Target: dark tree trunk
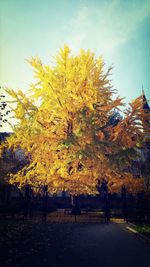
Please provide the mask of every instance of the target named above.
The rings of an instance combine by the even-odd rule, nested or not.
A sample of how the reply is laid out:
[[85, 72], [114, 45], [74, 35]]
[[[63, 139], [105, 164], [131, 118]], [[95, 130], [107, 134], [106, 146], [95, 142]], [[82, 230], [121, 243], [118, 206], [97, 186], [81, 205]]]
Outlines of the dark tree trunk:
[[80, 215], [81, 214], [81, 210], [80, 209], [78, 196], [74, 195], [71, 196], [71, 201], [72, 207], [71, 214], [77, 216], [75, 215]]
[[98, 181], [98, 185], [97, 186], [98, 190], [102, 195], [103, 200], [104, 198], [104, 204], [103, 209], [105, 218], [105, 222], [109, 222], [110, 220], [110, 206], [109, 195], [107, 182], [104, 178], [100, 184], [100, 181]]
[[126, 220], [127, 220], [127, 200], [126, 191], [126, 187], [124, 186], [122, 186], [122, 209], [123, 219]]
[[29, 215], [30, 201], [30, 186], [27, 184], [25, 187], [25, 193], [24, 197], [23, 210], [24, 219], [27, 219]]
[[104, 212], [105, 216], [105, 222], [107, 222], [107, 224], [110, 220], [110, 207], [109, 196], [108, 191], [107, 191], [104, 196], [105, 204]]
[[145, 215], [143, 201], [144, 203], [143, 199], [144, 201], [144, 192], [140, 192], [138, 195], [138, 219], [140, 220], [144, 220]]
[[46, 185], [44, 186], [43, 187], [43, 197], [42, 202], [43, 200], [42, 206], [43, 204], [42, 209], [42, 217], [43, 221], [46, 221], [47, 220], [47, 216], [48, 204], [48, 186]]

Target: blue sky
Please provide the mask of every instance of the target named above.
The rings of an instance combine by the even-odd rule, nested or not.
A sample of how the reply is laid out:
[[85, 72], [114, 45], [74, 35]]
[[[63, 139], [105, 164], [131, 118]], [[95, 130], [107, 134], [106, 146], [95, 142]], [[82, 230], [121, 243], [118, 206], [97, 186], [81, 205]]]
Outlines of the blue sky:
[[69, 45], [73, 53], [77, 53], [80, 48], [88, 49], [89, 48], [98, 55], [102, 55], [108, 67], [113, 64], [114, 68], [112, 76], [112, 83], [122, 97], [126, 97], [126, 102], [140, 95], [143, 84], [147, 98], [150, 99], [150, 4], [150, 0], [97, 0], [33, 0], [0, 0], [0, 30], [1, 34], [0, 47], [0, 85], [10, 87], [14, 89], [20, 88], [26, 91], [29, 84], [33, 81], [31, 68], [25, 60], [33, 56], [37, 56], [41, 58], [44, 64], [50, 62], [50, 57], [54, 55], [58, 50], [65, 43]]

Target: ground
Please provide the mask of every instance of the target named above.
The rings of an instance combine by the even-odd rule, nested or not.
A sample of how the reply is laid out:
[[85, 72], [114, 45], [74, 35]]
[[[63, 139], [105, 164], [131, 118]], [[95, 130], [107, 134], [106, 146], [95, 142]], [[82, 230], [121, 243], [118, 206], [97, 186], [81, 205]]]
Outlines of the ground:
[[150, 240], [150, 224], [140, 223], [136, 223], [134, 227], [134, 229], [143, 235], [149, 238]]
[[0, 225], [0, 261], [1, 267], [9, 266], [14, 267], [20, 266], [21, 267], [39, 266], [62, 267], [141, 267], [146, 267], [150, 266], [150, 245], [143, 240], [138, 238], [134, 233], [130, 233], [126, 228], [126, 224], [112, 222], [107, 224], [102, 221], [80, 221], [77, 217], [77, 222], [74, 222], [73, 217], [70, 221], [52, 220], [48, 219], [47, 222], [41, 221], [39, 218], [37, 219], [25, 221], [21, 220], [1, 220]]

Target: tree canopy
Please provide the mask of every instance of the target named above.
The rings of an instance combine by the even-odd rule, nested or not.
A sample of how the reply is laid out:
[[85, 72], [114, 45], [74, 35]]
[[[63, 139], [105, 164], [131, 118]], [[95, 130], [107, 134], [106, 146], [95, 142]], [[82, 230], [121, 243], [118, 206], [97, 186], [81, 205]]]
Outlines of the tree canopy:
[[98, 58], [89, 51], [80, 50], [79, 55], [72, 55], [69, 47], [65, 45], [54, 58], [52, 65], [43, 65], [40, 59], [36, 58], [32, 58], [28, 61], [34, 69], [35, 83], [30, 85], [28, 94], [24, 94], [22, 90], [15, 91], [7, 88], [6, 92], [12, 97], [15, 104], [13, 108], [14, 116], [18, 119], [18, 123], [14, 127], [14, 133], [3, 145], [1, 149], [3, 151], [6, 147], [13, 151], [19, 148], [23, 149], [30, 162], [15, 174], [10, 175], [10, 183], [16, 184], [21, 187], [27, 183], [34, 187], [35, 189], [42, 185], [48, 185], [49, 192], [55, 192], [60, 190], [64, 190], [68, 191], [72, 194], [94, 194], [97, 192], [96, 185], [99, 180], [106, 180], [111, 191], [117, 191], [123, 184], [128, 186], [130, 190], [137, 190], [143, 183], [143, 179], [134, 179], [132, 173], [129, 169], [132, 159], [138, 156], [138, 149], [141, 145], [143, 140], [145, 115], [142, 108], [142, 97], [135, 99], [125, 111], [122, 118], [116, 116], [117, 112], [123, 104], [123, 99], [118, 96], [116, 90], [112, 89], [110, 77], [111, 68], [105, 71], [103, 58]]

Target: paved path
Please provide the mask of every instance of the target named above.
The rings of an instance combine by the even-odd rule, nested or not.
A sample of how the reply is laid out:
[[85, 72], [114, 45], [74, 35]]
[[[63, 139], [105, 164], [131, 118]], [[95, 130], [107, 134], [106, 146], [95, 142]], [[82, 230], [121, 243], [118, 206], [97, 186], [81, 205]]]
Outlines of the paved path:
[[29, 267], [33, 266], [40, 267], [150, 267], [150, 244], [147, 244], [145, 241], [138, 238], [134, 234], [127, 231], [124, 224], [118, 224], [112, 223], [108, 224], [92, 223], [53, 223], [49, 222], [43, 223], [39, 221], [15, 222], [11, 222], [7, 223], [0, 223], [0, 267], [10, 266], [13, 267]]
[[[77, 228], [74, 239], [74, 250], [73, 252], [76, 263], [74, 266], [96, 267], [150, 267], [150, 244], [146, 244], [144, 240], [141, 240], [135, 236], [135, 234], [128, 232], [123, 224], [121, 225], [112, 223], [110, 224], [94, 225], [90, 225], [87, 227], [81, 227], [80, 232]], [[86, 259], [86, 265], [84, 263]]]

